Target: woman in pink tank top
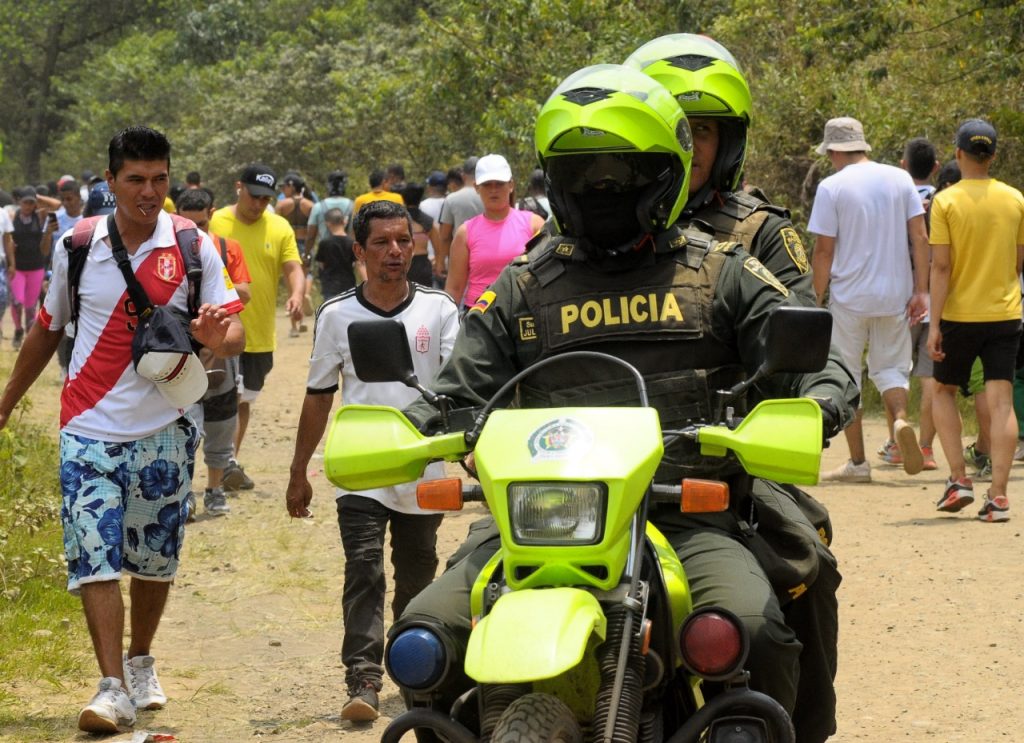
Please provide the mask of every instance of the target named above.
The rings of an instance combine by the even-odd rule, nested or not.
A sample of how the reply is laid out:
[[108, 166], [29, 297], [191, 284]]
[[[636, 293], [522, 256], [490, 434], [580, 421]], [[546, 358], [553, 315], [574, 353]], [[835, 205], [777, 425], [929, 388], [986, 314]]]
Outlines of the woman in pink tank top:
[[479, 159], [476, 168], [476, 189], [484, 206], [484, 212], [462, 224], [455, 233], [449, 256], [449, 267], [445, 290], [457, 302], [466, 307], [471, 307], [511, 260], [524, 252], [525, 245], [543, 226], [544, 220], [538, 214], [513, 208], [514, 184], [510, 167], [503, 156], [491, 154]]

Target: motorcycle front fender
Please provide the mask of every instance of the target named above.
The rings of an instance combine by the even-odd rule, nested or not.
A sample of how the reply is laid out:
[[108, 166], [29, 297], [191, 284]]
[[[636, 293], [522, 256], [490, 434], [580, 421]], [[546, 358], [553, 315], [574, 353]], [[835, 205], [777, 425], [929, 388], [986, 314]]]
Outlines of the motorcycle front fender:
[[489, 613], [478, 622], [472, 631], [466, 653], [465, 668], [467, 675], [480, 683], [497, 684], [524, 683], [554, 677], [580, 664], [592, 635], [604, 640], [607, 624], [603, 610], [594, 595], [580, 589], [561, 587], [544, 589], [528, 589], [505, 594], [497, 600]]

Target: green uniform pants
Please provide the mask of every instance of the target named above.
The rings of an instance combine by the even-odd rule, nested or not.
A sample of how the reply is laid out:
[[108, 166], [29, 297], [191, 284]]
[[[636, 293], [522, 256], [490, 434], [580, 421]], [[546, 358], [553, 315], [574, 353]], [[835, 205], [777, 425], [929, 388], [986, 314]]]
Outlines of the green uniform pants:
[[[687, 574], [695, 608], [716, 604], [735, 613], [747, 627], [751, 643], [747, 667], [751, 674], [751, 687], [772, 696], [792, 714], [799, 743], [820, 743], [835, 731], [835, 697], [832, 685], [836, 669], [837, 609], [835, 590], [840, 582], [834, 559], [823, 546], [829, 560], [821, 566], [817, 580], [800, 598], [782, 607], [761, 566], [737, 536], [736, 517], [730, 513], [698, 517], [655, 513], [651, 520], [665, 533], [682, 561]], [[471, 629], [470, 594], [475, 578], [500, 545], [493, 519], [486, 518], [471, 525], [467, 540], [451, 558], [445, 573], [412, 600], [389, 634], [392, 638], [410, 623], [442, 624], [464, 653]], [[447, 690], [443, 697], [453, 699], [466, 689]], [[792, 518], [807, 521], [794, 504]]]

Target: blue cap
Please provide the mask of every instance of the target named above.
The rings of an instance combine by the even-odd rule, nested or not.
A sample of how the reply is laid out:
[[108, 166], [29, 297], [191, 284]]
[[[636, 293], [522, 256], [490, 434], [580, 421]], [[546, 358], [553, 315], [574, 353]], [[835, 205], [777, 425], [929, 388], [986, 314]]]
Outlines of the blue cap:
[[102, 182], [93, 186], [90, 190], [88, 199], [85, 205], [83, 214], [87, 217], [94, 216], [102, 216], [110, 214], [114, 212], [116, 208], [116, 198], [114, 194], [110, 192], [107, 182]]

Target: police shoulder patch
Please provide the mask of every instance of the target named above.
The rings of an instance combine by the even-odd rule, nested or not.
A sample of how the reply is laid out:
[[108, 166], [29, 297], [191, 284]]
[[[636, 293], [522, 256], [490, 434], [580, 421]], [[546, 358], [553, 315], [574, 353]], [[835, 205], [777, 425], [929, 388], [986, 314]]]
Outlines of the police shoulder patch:
[[766, 284], [776, 289], [784, 296], [789, 297], [789, 290], [762, 264], [755, 257], [749, 256], [744, 260], [743, 265], [744, 269]]
[[805, 274], [810, 270], [809, 261], [807, 255], [801, 240], [795, 229], [791, 227], [785, 227], [780, 230], [780, 235], [786, 250], [791, 259], [801, 273]]
[[492, 291], [488, 290], [481, 294], [476, 303], [470, 308], [470, 312], [476, 311], [482, 313], [486, 312], [496, 298], [496, 294]]

